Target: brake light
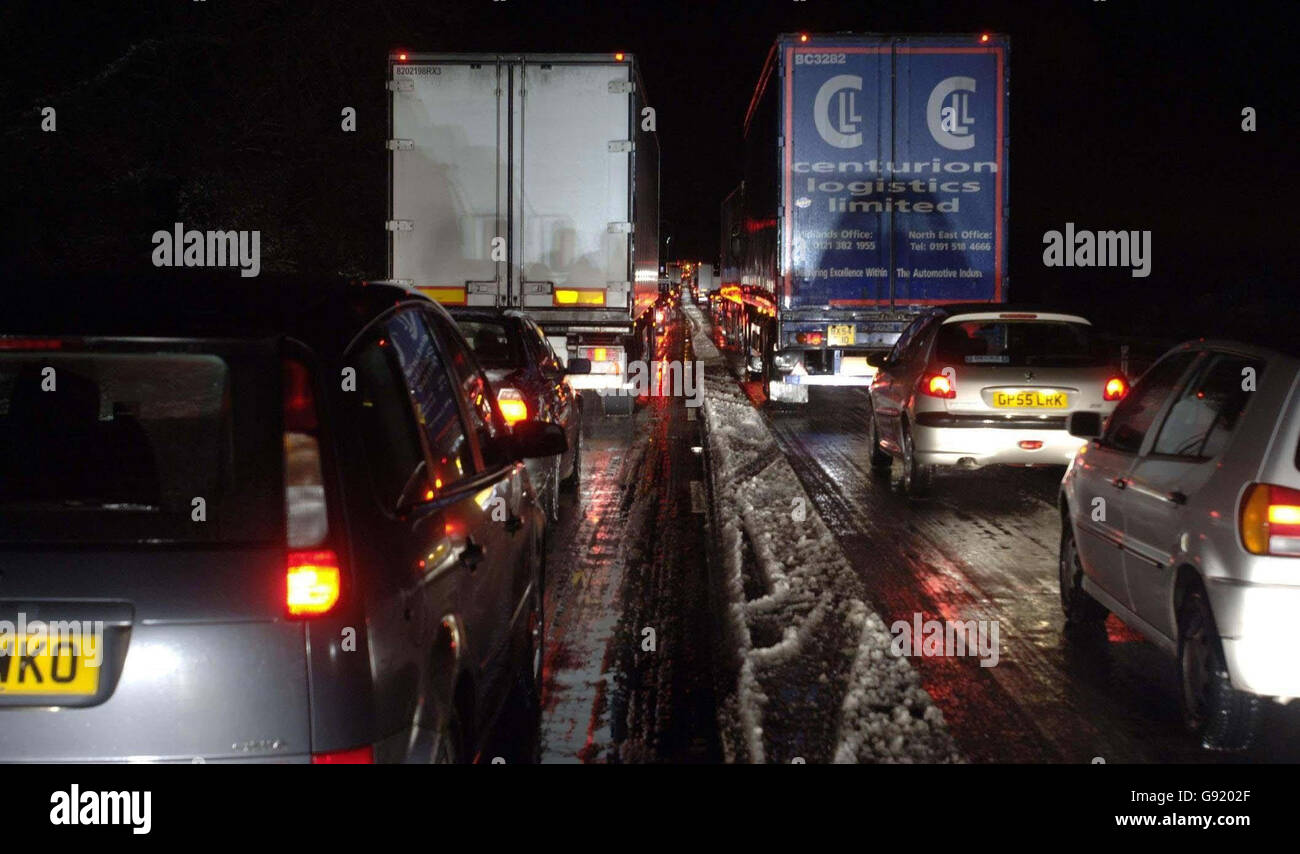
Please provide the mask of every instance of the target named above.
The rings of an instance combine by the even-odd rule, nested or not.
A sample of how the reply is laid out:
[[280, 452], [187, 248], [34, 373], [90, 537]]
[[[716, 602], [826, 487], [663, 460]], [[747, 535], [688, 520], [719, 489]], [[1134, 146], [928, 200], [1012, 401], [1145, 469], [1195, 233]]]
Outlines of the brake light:
[[1104, 388], [1104, 392], [1103, 396], [1105, 401], [1117, 401], [1122, 399], [1127, 394], [1128, 388], [1126, 380], [1120, 376], [1113, 376], [1107, 380]]
[[338, 751], [316, 753], [312, 754], [311, 764], [374, 764], [374, 752], [371, 744], [362, 747]]
[[929, 396], [945, 399], [952, 399], [956, 398], [955, 383], [947, 374], [926, 374], [921, 378], [920, 391]]
[[1250, 486], [1245, 493], [1238, 516], [1239, 531], [1243, 545], [1251, 554], [1300, 557], [1300, 490], [1274, 485], [1257, 483]]
[[521, 393], [515, 388], [501, 388], [497, 394], [498, 404], [503, 417], [507, 425], [513, 427], [516, 423], [526, 420], [529, 416], [528, 406]]
[[290, 616], [305, 617], [318, 616], [329, 612], [339, 600], [341, 574], [336, 553], [331, 550], [290, 550], [287, 561], [286, 603]]
[[804, 332], [796, 333], [795, 337], [796, 343], [814, 346], [820, 346], [823, 342], [823, 334], [819, 331], [813, 332]]
[[282, 363], [283, 393], [283, 459], [287, 545], [291, 548], [305, 548], [322, 545], [328, 534], [328, 520], [319, 441], [317, 435], [318, 421], [310, 372], [303, 362], [286, 358]]

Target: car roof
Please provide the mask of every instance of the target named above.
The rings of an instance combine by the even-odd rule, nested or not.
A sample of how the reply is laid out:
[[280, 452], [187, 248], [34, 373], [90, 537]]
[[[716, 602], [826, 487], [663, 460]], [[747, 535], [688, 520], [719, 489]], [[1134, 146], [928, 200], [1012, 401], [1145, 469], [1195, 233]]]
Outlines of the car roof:
[[11, 281], [4, 311], [0, 313], [0, 335], [53, 336], [255, 339], [291, 337], [322, 353], [340, 353], [369, 322], [396, 304], [407, 302], [437, 305], [415, 290], [391, 282], [351, 280], [340, 277], [266, 274], [249, 278], [192, 271], [169, 271], [164, 274], [140, 276], [63, 276]]

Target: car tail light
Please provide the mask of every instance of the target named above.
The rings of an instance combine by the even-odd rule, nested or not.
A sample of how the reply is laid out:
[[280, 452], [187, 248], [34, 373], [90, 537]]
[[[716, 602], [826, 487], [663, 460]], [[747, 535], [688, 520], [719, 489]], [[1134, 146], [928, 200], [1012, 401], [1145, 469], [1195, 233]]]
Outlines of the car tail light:
[[1252, 555], [1300, 556], [1300, 490], [1274, 485], [1256, 483], [1247, 488], [1239, 512], [1239, 530], [1243, 545]]
[[945, 399], [954, 399], [956, 396], [954, 380], [947, 374], [928, 373], [922, 376], [919, 391], [929, 396]]
[[1104, 400], [1109, 401], [1117, 401], [1122, 399], [1126, 394], [1128, 390], [1128, 385], [1125, 379], [1120, 376], [1113, 376], [1107, 380], [1104, 389]]
[[521, 392], [513, 388], [501, 388], [497, 394], [498, 404], [503, 417], [507, 425], [512, 427], [516, 423], [526, 420], [529, 416], [528, 406]]
[[331, 550], [290, 550], [287, 560], [286, 604], [290, 615], [300, 617], [318, 616], [329, 612], [339, 600], [341, 575], [337, 554]]
[[795, 334], [796, 343], [814, 346], [819, 346], [824, 342], [823, 334], [819, 331], [813, 332], [801, 332]]
[[339, 751], [312, 753], [311, 764], [374, 764], [374, 750], [370, 744], [362, 747]]

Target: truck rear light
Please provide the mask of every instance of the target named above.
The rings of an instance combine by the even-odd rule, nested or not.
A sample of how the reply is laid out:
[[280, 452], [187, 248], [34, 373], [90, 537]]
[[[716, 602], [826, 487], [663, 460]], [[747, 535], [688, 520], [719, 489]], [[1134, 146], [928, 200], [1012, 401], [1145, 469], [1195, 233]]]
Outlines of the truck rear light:
[[579, 347], [576, 354], [580, 358], [587, 358], [592, 364], [590, 374], [621, 374], [624, 351], [622, 347], [591, 346], [593, 347]]
[[497, 394], [498, 404], [504, 420], [508, 426], [513, 427], [516, 423], [526, 420], [529, 416], [528, 406], [521, 392], [513, 388], [501, 388]]
[[819, 330], [815, 332], [804, 332], [796, 333], [795, 338], [796, 343], [814, 346], [821, 346], [824, 340], [823, 335]]
[[1022, 449], [1027, 450], [1037, 450], [1042, 448], [1043, 442], [1039, 440], [1022, 440], [1018, 442], [1018, 446]]
[[605, 302], [605, 291], [599, 290], [555, 289], [552, 302], [556, 305], [592, 305], [603, 306]]
[[1126, 380], [1120, 376], [1113, 376], [1107, 380], [1104, 388], [1104, 392], [1103, 396], [1105, 401], [1117, 401], [1123, 399], [1127, 392], [1128, 388]]
[[371, 744], [357, 748], [330, 752], [312, 753], [311, 764], [374, 764], [374, 751]]
[[947, 399], [952, 399], [956, 398], [955, 383], [947, 374], [928, 373], [922, 376], [919, 389], [922, 393], [932, 397]]
[[1300, 556], [1300, 490], [1269, 484], [1255, 483], [1246, 489], [1238, 515], [1239, 531], [1243, 545], [1249, 553], [1260, 555], [1289, 556]]
[[320, 446], [317, 433], [318, 423], [310, 372], [304, 363], [293, 358], [282, 361], [283, 403], [283, 463], [287, 545], [291, 548], [306, 548], [322, 544], [328, 535], [329, 530]]
[[287, 557], [286, 603], [289, 615], [297, 617], [310, 617], [322, 615], [330, 611], [339, 600], [341, 575], [338, 558], [333, 550], [291, 550]]

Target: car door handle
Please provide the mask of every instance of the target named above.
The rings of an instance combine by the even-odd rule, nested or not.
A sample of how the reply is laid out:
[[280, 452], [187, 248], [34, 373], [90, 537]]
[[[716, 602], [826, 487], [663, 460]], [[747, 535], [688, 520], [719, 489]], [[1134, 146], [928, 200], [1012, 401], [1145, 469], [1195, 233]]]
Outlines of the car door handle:
[[475, 570], [486, 554], [482, 546], [475, 542], [472, 537], [467, 539], [466, 544], [462, 549], [458, 557], [459, 562], [465, 566], [471, 571]]
[[511, 514], [504, 523], [504, 526], [507, 532], [513, 535], [523, 528], [523, 520], [519, 516]]

